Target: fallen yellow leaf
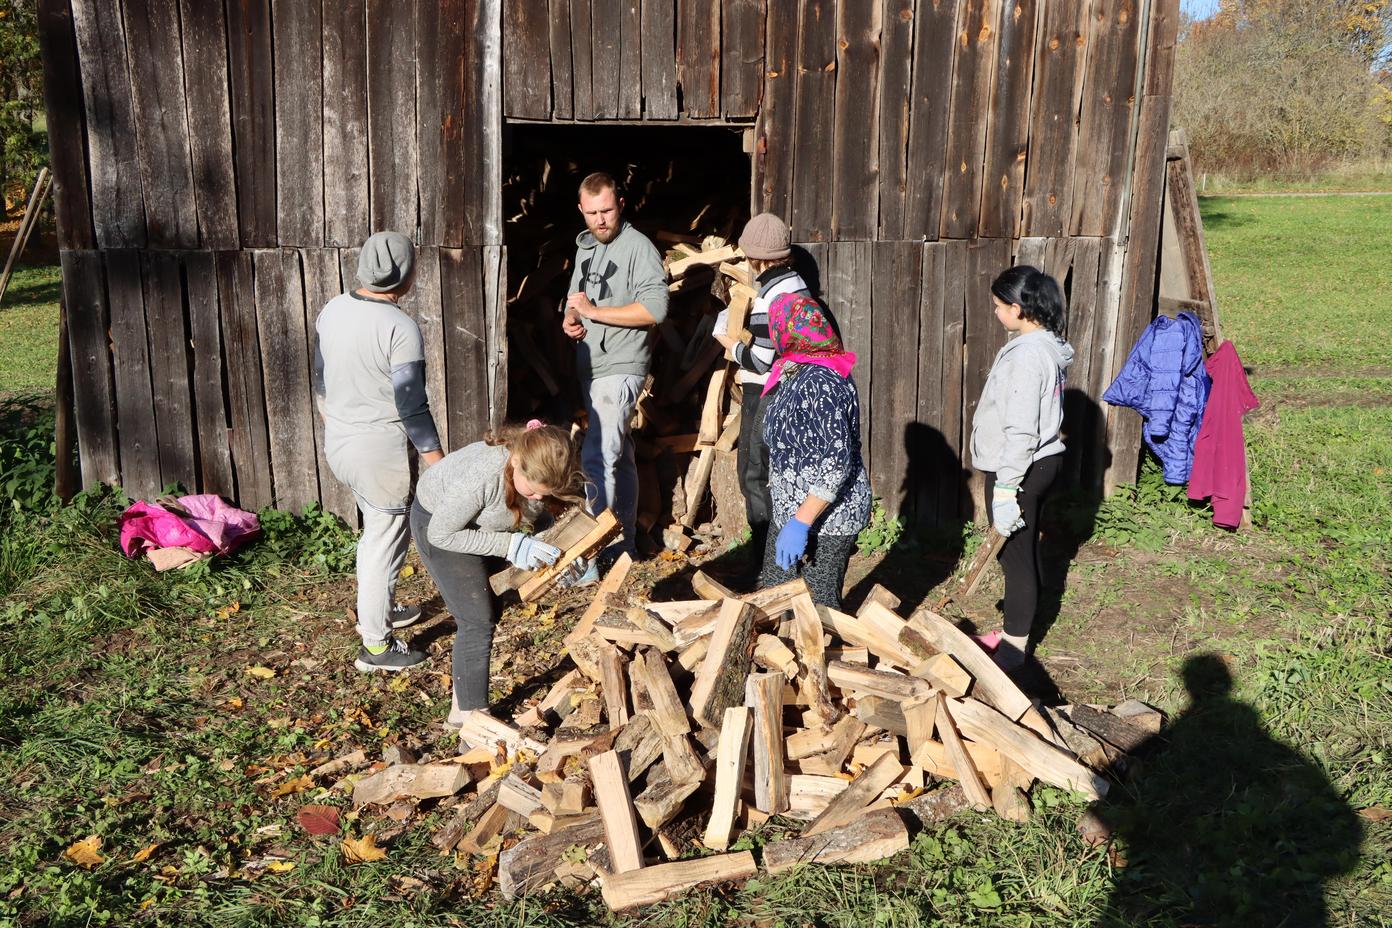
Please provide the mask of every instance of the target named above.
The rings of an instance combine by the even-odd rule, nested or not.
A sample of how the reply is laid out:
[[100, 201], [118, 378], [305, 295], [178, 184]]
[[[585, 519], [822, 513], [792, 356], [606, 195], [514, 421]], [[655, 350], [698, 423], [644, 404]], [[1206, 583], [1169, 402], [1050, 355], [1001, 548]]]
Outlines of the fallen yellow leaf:
[[225, 619], [240, 611], [240, 601], [234, 601], [218, 609], [215, 614], [219, 619]]
[[301, 792], [313, 787], [314, 783], [310, 776], [306, 774], [287, 781], [274, 789], [271, 794], [272, 798], [276, 798]]
[[274, 718], [267, 719], [265, 724], [271, 729], [279, 729], [289, 727], [292, 719], [288, 716]]
[[407, 564], [402, 567], [399, 573], [399, 578], [404, 579], [409, 578], [415, 574], [413, 565]]
[[388, 689], [394, 693], [403, 693], [409, 686], [411, 681], [409, 675], [405, 674], [394, 674], [388, 685]]
[[358, 839], [347, 838], [342, 841], [341, 848], [345, 861], [349, 864], [382, 860], [386, 857], [386, 851], [376, 845], [374, 835], [370, 834]]
[[75, 864], [89, 869], [104, 862], [105, 858], [98, 852], [102, 843], [100, 837], [96, 835], [92, 835], [85, 839], [74, 843], [64, 852], [64, 856]]
[[244, 700], [240, 697], [231, 697], [224, 703], [224, 707], [232, 709], [241, 709], [244, 705]]
[[296, 865], [294, 862], [286, 861], [271, 861], [266, 864], [266, 869], [271, 872], [279, 873], [292, 871]]
[[137, 863], [146, 861], [160, 845], [160, 842], [155, 842], [150, 844], [138, 852], [133, 856], [132, 860]]
[[155, 900], [153, 897], [149, 897], [140, 903], [138, 907], [138, 911], [144, 911], [154, 904]]
[[266, 666], [259, 666], [248, 667], [247, 673], [260, 679], [267, 680], [276, 677], [276, 671]]

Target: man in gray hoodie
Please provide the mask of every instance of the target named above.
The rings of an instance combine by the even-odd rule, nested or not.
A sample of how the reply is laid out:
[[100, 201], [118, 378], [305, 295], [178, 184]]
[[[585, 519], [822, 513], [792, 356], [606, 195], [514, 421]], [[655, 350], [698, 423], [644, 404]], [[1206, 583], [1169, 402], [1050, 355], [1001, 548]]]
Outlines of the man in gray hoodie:
[[648, 238], [621, 218], [624, 201], [618, 194], [614, 179], [606, 173], [588, 175], [579, 188], [579, 207], [588, 229], [577, 237], [577, 254], [562, 324], [564, 332], [576, 342], [578, 371], [589, 421], [582, 449], [582, 466], [591, 485], [587, 495], [592, 514], [612, 507], [623, 528], [623, 547], [633, 553], [638, 492], [637, 473], [629, 424], [651, 363], [653, 327], [665, 320], [668, 307], [667, 280], [660, 253]]

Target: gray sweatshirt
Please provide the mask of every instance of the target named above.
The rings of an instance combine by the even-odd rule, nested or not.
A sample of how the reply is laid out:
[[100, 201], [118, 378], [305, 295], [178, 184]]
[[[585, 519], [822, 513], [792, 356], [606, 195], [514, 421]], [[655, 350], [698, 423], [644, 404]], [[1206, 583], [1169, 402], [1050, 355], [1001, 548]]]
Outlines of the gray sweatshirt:
[[[431, 516], [427, 533], [429, 543], [442, 550], [486, 556], [507, 557], [513, 531], [518, 531], [513, 514], [506, 506], [505, 483], [509, 450], [503, 445], [492, 446], [480, 441], [448, 454], [443, 460], [426, 469], [417, 482], [416, 499]], [[533, 520], [545, 511], [539, 504], [519, 498], [524, 519]]]
[[[576, 261], [570, 284], [569, 293], [583, 292], [598, 307], [619, 307], [640, 301], [658, 324], [666, 318], [668, 307], [667, 277], [659, 252], [647, 237], [624, 221], [617, 236], [607, 244], [598, 243], [588, 230], [578, 235]], [[581, 319], [589, 334], [577, 344], [577, 372], [582, 379], [621, 374], [644, 376], [648, 373], [651, 359], [651, 327], [622, 327]]]
[[973, 468], [995, 473], [997, 481], [1018, 486], [1030, 463], [1065, 451], [1060, 432], [1063, 417], [1062, 400], [1067, 368], [1075, 356], [1072, 347], [1047, 330], [1040, 329], [1014, 338], [997, 352], [974, 415], [970, 445]]
[[324, 306], [317, 317], [312, 383], [328, 428], [341, 435], [404, 431], [419, 453], [441, 449], [425, 386], [425, 367], [422, 336], [416, 323], [392, 301], [365, 297], [351, 291], [335, 297]]

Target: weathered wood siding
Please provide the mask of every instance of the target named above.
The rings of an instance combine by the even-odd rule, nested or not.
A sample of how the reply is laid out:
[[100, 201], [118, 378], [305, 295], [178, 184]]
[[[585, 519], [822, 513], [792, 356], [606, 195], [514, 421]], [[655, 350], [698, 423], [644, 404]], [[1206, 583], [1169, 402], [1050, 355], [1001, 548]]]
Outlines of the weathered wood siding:
[[1135, 416], [1102, 410], [1097, 399], [1153, 310], [1177, 0], [350, 0], [309, 8], [289, 0], [41, 0], [40, 15], [55, 174], [85, 481], [123, 480], [133, 493], [155, 492], [169, 480], [237, 496], [247, 505], [319, 503], [351, 516], [351, 501], [323, 463], [322, 428], [307, 392], [313, 318], [325, 297], [351, 282], [355, 249], [371, 230], [396, 227], [421, 245], [419, 288], [407, 304], [426, 337], [431, 397], [441, 429], [458, 446], [507, 409], [501, 190], [503, 122], [746, 125], [753, 164], [752, 209], [781, 213], [819, 266], [822, 289], [858, 365], [866, 464], [887, 507], [932, 523], [970, 513], [970, 418], [1002, 333], [990, 313], [988, 281], [1011, 262], [1031, 261], [1060, 277], [1071, 300], [1068, 335], [1078, 352], [1067, 397], [1068, 474], [1088, 487], [1132, 480], [1140, 446]]

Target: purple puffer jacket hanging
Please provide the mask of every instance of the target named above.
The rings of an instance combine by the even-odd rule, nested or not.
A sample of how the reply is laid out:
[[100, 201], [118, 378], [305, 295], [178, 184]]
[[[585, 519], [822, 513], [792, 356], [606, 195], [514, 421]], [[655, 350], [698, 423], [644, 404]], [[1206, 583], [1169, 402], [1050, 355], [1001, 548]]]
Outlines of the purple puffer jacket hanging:
[[1192, 468], [1194, 447], [1212, 384], [1211, 378], [1205, 369], [1201, 326], [1196, 316], [1183, 311], [1176, 319], [1161, 315], [1149, 325], [1132, 350], [1124, 366], [1102, 397], [1111, 405], [1130, 407], [1139, 412], [1144, 420], [1144, 441], [1161, 461], [1165, 483], [1179, 485], [1187, 482]]

